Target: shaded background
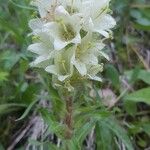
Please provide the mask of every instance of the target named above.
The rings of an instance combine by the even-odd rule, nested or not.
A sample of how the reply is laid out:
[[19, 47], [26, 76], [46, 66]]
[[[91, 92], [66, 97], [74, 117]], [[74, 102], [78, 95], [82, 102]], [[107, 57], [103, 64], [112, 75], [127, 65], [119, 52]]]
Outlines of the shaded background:
[[[111, 6], [113, 11], [113, 15], [116, 19], [117, 25], [114, 31], [114, 39], [107, 41], [108, 45], [105, 50], [109, 55], [111, 59], [111, 62], [106, 62], [105, 68], [103, 74], [104, 82], [97, 87], [101, 89], [100, 95], [103, 95], [103, 99], [104, 99], [111, 95], [111, 100], [105, 100], [105, 105], [108, 106], [113, 107], [119, 116], [119, 119], [122, 125], [127, 129], [128, 133], [132, 138], [132, 141], [136, 150], [150, 150], [150, 92], [150, 72], [149, 70], [150, 64], [150, 4], [147, 0], [112, 0]], [[31, 43], [32, 39], [26, 35], [31, 32], [28, 26], [28, 21], [36, 15], [34, 11], [29, 6], [29, 0], [16, 0], [12, 1], [4, 0], [0, 0], [0, 150], [4, 147], [4, 149], [13, 143], [16, 138], [22, 131], [28, 127], [30, 118], [34, 113], [34, 109], [31, 110], [22, 121], [14, 121], [20, 117], [28, 106], [41, 96], [41, 94], [45, 89], [40, 75], [42, 71], [37, 69], [30, 68], [29, 65], [34, 56], [26, 50], [28, 45]], [[28, 134], [26, 133], [20, 140], [17, 145], [16, 149], [23, 146], [27, 141]], [[126, 93], [132, 93], [126, 98], [130, 101], [125, 101], [123, 98]], [[117, 103], [115, 97], [121, 96], [121, 102]], [[39, 74], [36, 74], [38, 70]]]

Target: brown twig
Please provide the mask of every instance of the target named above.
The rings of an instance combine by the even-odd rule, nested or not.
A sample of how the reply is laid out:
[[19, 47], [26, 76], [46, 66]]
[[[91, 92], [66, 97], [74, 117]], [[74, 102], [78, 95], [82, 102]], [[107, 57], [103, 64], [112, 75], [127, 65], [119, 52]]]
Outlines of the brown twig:
[[148, 4], [133, 4], [132, 3], [131, 8], [150, 8], [150, 5]]
[[32, 121], [30, 122], [29, 123], [27, 127], [26, 125], [26, 127], [16, 138], [13, 142], [7, 149], [8, 150], [13, 150], [14, 148], [20, 141], [29, 130], [33, 124], [33, 121]]
[[116, 101], [114, 105], [107, 108], [109, 109], [109, 110], [116, 106], [116, 105], [124, 95], [128, 92], [129, 88], [125, 89], [116, 99]]
[[141, 62], [146, 70], [149, 70], [150, 69], [148, 65], [145, 61], [143, 57], [141, 56], [136, 48], [130, 45], [130, 47], [135, 53], [138, 57]]

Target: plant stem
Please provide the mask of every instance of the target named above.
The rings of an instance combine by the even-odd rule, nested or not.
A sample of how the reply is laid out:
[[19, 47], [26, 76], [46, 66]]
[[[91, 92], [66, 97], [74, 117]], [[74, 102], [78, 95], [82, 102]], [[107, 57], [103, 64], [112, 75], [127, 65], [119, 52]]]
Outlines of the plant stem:
[[67, 139], [71, 139], [72, 135], [73, 125], [73, 101], [71, 96], [70, 96], [66, 98], [66, 108], [67, 112], [65, 118], [65, 123], [67, 127], [67, 128], [65, 135], [66, 140]]

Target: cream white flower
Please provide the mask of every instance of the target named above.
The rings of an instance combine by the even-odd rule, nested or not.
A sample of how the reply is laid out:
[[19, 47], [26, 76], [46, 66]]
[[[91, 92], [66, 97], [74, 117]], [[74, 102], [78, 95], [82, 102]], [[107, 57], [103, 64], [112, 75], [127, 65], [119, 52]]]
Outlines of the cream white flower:
[[[74, 64], [74, 65], [78, 71], [81, 75], [82, 76], [84, 76], [88, 74], [89, 67], [89, 65], [91, 69], [91, 66], [97, 66], [99, 62], [98, 61], [98, 55], [100, 55], [100, 50], [104, 48], [105, 45], [102, 43], [97, 43], [93, 42], [92, 37], [92, 33], [88, 33], [82, 40], [80, 45], [78, 45], [75, 52], [74, 51], [74, 56], [72, 60], [72, 64]], [[97, 45], [99, 46], [97, 49]]]
[[[108, 13], [110, 0], [34, 0], [31, 4], [37, 7], [41, 18], [37, 18], [30, 20], [29, 25], [33, 32], [29, 35], [33, 35], [34, 39], [34, 44], [31, 44], [28, 48], [28, 50], [36, 54], [37, 58], [31, 64], [32, 66], [44, 68], [47, 72], [52, 74], [54, 85], [58, 85], [66, 87], [70, 90], [73, 88], [71, 84], [75, 79], [77, 75], [81, 79], [89, 79], [98, 81], [102, 81], [99, 74], [103, 69], [103, 64], [101, 63], [99, 58], [103, 57], [109, 60], [109, 57], [102, 51], [105, 46], [103, 39], [110, 37], [111, 30], [116, 24], [115, 20]], [[99, 34], [103, 35], [104, 37], [99, 36]]]
[[57, 0], [33, 0], [32, 2], [31, 0], [31, 5], [36, 6], [38, 9], [39, 13], [41, 17], [41, 18], [45, 18], [50, 11], [51, 13], [51, 11], [55, 6], [56, 4], [57, 6], [56, 1]]
[[84, 25], [85, 30], [89, 31], [90, 29], [93, 32], [97, 32], [104, 36], [104, 37], [108, 38], [110, 37], [109, 34], [111, 32], [110, 28], [111, 30], [116, 24], [116, 22], [112, 16], [108, 14], [109, 6], [109, 4], [110, 0], [86, 0], [84, 3], [86, 9], [84, 9], [85, 22]]
[[90, 65], [86, 66], [88, 67], [87, 71], [88, 69], [87, 76], [86, 74], [87, 78], [88, 78], [92, 80], [99, 81], [101, 82], [102, 80], [102, 78], [97, 75], [98, 73], [103, 71], [103, 64], [98, 64], [96, 65]]
[[56, 9], [55, 13], [56, 13], [55, 17], [56, 21], [54, 22], [50, 22], [46, 24], [45, 23], [45, 28], [46, 26], [47, 30], [51, 35], [54, 39], [54, 46], [56, 50], [60, 50], [62, 49], [69, 44], [72, 43], [76, 44], [81, 42], [80, 32], [81, 26], [80, 21], [81, 17], [78, 15], [76, 15], [70, 16], [68, 12], [61, 6], [60, 6]]
[[84, 4], [82, 0], [60, 0], [60, 4], [64, 7], [69, 14], [71, 14], [82, 13], [84, 9]]
[[71, 60], [73, 56], [73, 53], [75, 49], [75, 46], [71, 47], [66, 50], [66, 49], [61, 50], [63, 51], [58, 52], [54, 59], [54, 64], [47, 67], [46, 68], [45, 70], [50, 73], [56, 76], [57, 76], [57, 77], [59, 81], [63, 81], [66, 80], [66, 79], [71, 77], [73, 73], [73, 65], [71, 64]]
[[43, 33], [47, 34], [47, 32], [45, 28], [44, 29], [45, 21], [41, 20], [43, 19], [37, 18], [35, 19], [31, 19], [29, 22], [29, 26], [32, 30], [32, 34], [31, 32], [32, 35], [37, 35], [41, 33]]
[[53, 41], [52, 37], [51, 37], [47, 34], [43, 32], [38, 33], [38, 36], [35, 36], [35, 39], [37, 42], [33, 44], [29, 45], [28, 50], [34, 53], [38, 56], [31, 64], [31, 66], [36, 67], [40, 67], [44, 68], [49, 65], [50, 65], [50, 64], [52, 60], [55, 55], [55, 53], [53, 45]]

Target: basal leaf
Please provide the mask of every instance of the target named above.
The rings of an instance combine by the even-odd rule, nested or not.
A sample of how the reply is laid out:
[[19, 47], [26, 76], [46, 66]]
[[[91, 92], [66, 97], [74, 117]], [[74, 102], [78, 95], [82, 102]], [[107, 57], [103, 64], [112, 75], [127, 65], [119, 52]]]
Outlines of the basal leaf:
[[146, 83], [149, 84], [150, 84], [150, 71], [139, 69], [133, 69], [135, 70], [126, 71], [125, 74], [131, 83], [133, 83], [137, 81], [137, 80], [141, 80]]
[[142, 70], [141, 70], [139, 74], [139, 77], [137, 77], [146, 83], [150, 85], [150, 71]]
[[139, 90], [125, 96], [124, 99], [125, 100], [127, 100], [137, 102], [143, 102], [150, 105], [150, 88], [146, 88]]

